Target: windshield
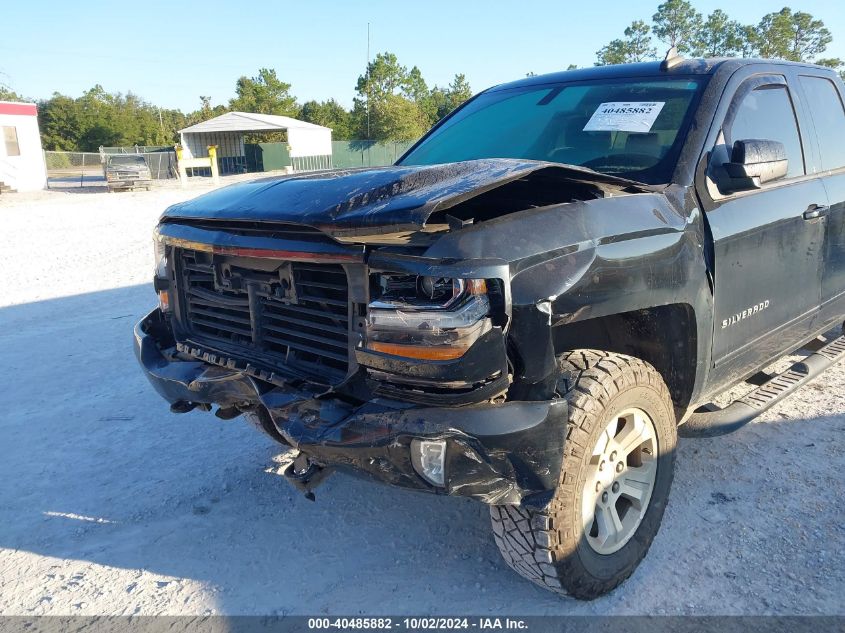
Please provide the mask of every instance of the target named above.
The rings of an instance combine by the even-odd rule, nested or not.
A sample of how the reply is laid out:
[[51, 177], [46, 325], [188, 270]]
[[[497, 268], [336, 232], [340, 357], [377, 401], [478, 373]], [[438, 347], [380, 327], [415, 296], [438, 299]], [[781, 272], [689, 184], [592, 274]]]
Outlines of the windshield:
[[610, 81], [520, 87], [483, 93], [467, 104], [436, 129], [399, 162], [403, 165], [424, 165], [485, 158], [513, 158], [539, 160], [583, 166], [603, 173], [617, 175], [652, 184], [669, 182], [688, 127], [694, 105], [703, 83], [700, 79], [659, 79]]
[[147, 165], [143, 156], [125, 155], [119, 155], [117, 156], [112, 156], [109, 160], [109, 165], [122, 165], [145, 166]]

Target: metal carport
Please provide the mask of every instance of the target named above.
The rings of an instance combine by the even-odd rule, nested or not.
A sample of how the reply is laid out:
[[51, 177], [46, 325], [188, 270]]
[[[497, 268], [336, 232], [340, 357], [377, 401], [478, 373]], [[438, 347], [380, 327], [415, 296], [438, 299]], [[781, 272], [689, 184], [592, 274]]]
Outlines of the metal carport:
[[299, 120], [290, 117], [240, 112], [230, 112], [181, 130], [180, 135], [184, 158], [202, 158], [208, 156], [208, 145], [218, 146], [217, 155], [221, 173], [233, 173], [247, 170], [244, 134], [267, 132], [286, 132], [293, 171], [303, 171], [332, 168], [332, 129]]

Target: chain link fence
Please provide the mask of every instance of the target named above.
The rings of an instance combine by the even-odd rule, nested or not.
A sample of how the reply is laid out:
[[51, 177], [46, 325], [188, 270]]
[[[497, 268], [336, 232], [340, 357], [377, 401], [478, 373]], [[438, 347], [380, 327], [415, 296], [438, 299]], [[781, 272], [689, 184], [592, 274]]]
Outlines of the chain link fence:
[[112, 147], [100, 146], [100, 153], [111, 154], [140, 154], [164, 152], [170, 152], [174, 151], [174, 146], [156, 146], [135, 145], [131, 146]]
[[[170, 180], [179, 178], [175, 151], [172, 147], [158, 146], [132, 146], [128, 147], [102, 147], [100, 152], [78, 152], [44, 151], [48, 180], [48, 188], [93, 187], [106, 187], [104, 167], [110, 155], [133, 155], [142, 156], [149, 167], [153, 180]], [[332, 141], [332, 154], [323, 156], [287, 157], [285, 161], [296, 172], [301, 172], [337, 168], [385, 166], [393, 163], [415, 142], [379, 142], [362, 140]], [[221, 173], [242, 173], [247, 171], [248, 157], [221, 157], [221, 161], [240, 161], [235, 165], [222, 165]]]
[[153, 180], [166, 180], [178, 178], [175, 152], [171, 150], [146, 153], [114, 152], [78, 152], [44, 151], [47, 174], [47, 188], [87, 187], [106, 186], [104, 167], [109, 155], [117, 154], [142, 156], [149, 168]]

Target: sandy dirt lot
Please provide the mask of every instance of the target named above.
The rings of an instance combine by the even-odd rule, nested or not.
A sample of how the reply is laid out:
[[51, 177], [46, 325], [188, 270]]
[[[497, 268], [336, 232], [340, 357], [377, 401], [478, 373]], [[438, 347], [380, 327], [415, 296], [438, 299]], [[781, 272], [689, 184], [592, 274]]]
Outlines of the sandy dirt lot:
[[681, 440], [674, 488], [663, 526], [645, 562], [627, 583], [610, 595], [590, 603], [558, 598], [517, 577], [501, 561], [490, 534], [487, 508], [473, 502], [399, 491], [336, 474], [318, 491], [316, 504], [303, 499], [273, 469], [280, 449], [239, 419], [225, 423], [204, 412], [173, 416], [143, 378], [131, 351], [131, 327], [153, 304], [150, 235], [157, 216], [168, 204], [196, 195], [201, 189], [164, 188], [149, 192], [110, 194], [85, 191], [1, 197], [2, 287], [0, 291], [0, 372], [0, 613], [5, 614], [540, 614], [845, 614], [845, 496], [844, 492], [845, 368], [835, 367], [744, 430], [717, 440]]

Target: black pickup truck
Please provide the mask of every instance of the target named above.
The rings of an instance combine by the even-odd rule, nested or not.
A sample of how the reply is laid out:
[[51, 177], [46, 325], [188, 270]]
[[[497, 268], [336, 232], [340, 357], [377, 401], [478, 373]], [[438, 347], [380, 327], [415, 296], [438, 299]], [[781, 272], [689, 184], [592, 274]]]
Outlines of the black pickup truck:
[[[476, 499], [490, 506], [495, 541], [512, 569], [546, 588], [588, 600], [609, 591], [629, 576], [648, 550], [661, 522], [672, 482], [677, 436], [712, 436], [735, 430], [845, 354], [843, 338], [821, 336], [842, 323], [845, 310], [845, 116], [842, 82], [834, 72], [812, 65], [760, 60], [685, 60], [671, 54], [661, 62], [584, 69], [524, 79], [481, 92], [433, 128], [393, 166], [299, 174], [232, 185], [166, 209], [155, 232], [156, 264], [154, 283], [161, 304], [135, 327], [135, 352], [150, 381], [174, 412], [213, 408], [223, 420], [241, 415], [294, 452], [285, 474], [308, 497], [326, 474], [340, 468], [405, 488]], [[751, 383], [747, 395], [721, 409], [709, 403], [721, 392], [744, 381]], [[763, 373], [775, 360], [801, 349], [805, 358], [779, 375]]]

